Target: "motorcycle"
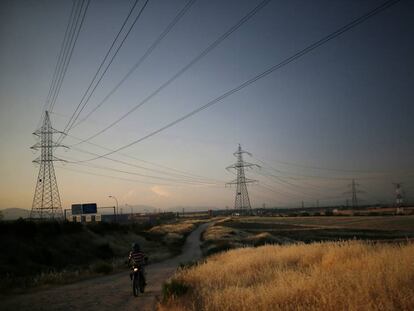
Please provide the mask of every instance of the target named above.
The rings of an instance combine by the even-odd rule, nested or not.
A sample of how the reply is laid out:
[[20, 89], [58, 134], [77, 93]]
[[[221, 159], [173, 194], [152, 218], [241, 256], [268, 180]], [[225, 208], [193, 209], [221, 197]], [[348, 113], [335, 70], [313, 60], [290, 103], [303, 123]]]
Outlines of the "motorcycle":
[[132, 286], [133, 294], [135, 297], [138, 296], [139, 292], [142, 293], [144, 293], [145, 287], [145, 281], [143, 275], [142, 267], [137, 266], [133, 266], [132, 269], [132, 275], [131, 279], [132, 281]]

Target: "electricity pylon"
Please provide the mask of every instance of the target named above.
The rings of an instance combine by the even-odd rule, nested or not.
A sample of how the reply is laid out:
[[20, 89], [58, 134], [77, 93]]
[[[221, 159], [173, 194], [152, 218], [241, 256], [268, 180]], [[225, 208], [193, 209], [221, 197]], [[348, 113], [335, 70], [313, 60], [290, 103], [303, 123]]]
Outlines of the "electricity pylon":
[[402, 186], [402, 183], [393, 183], [393, 184], [395, 187], [395, 197], [396, 201], [395, 201], [397, 209], [398, 208], [400, 208], [404, 202]]
[[243, 153], [247, 154], [251, 156], [249, 152], [242, 150], [242, 149], [239, 143], [238, 150], [232, 154], [237, 158], [237, 162], [234, 164], [225, 168], [228, 170], [235, 169], [237, 177], [236, 179], [226, 184], [226, 185], [230, 185], [237, 184], [236, 189], [235, 202], [234, 209], [239, 210], [242, 214], [251, 213], [251, 206], [247, 188], [247, 184], [250, 183], [256, 182], [256, 180], [249, 179], [245, 177], [245, 168], [260, 167], [259, 165], [254, 164], [243, 161]]
[[30, 215], [30, 219], [39, 219], [43, 220], [48, 219], [61, 219], [63, 215], [59, 192], [54, 169], [53, 162], [56, 161], [64, 161], [53, 156], [53, 149], [57, 147], [65, 147], [58, 144], [53, 141], [53, 134], [59, 133], [63, 135], [63, 133], [52, 128], [48, 111], [45, 111], [45, 114], [42, 126], [32, 134], [40, 137], [40, 141], [30, 148], [36, 150], [41, 149], [41, 155], [32, 162], [40, 164], [40, 166], [33, 200], [32, 209]]
[[350, 194], [352, 195], [351, 200], [352, 208], [354, 209], [358, 208], [358, 199], [357, 194], [360, 193], [360, 194], [364, 193], [364, 192], [357, 189], [357, 187], [360, 185], [354, 181], [356, 180], [354, 179], [353, 178], [351, 184], [347, 185], [351, 187], [351, 191], [346, 192], [343, 194]]

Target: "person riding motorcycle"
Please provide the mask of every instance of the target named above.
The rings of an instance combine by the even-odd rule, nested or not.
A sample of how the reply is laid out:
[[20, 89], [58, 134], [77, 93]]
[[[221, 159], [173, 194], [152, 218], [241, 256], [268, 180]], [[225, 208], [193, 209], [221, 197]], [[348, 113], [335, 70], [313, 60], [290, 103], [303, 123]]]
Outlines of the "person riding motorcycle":
[[[132, 249], [129, 254], [128, 262], [131, 267], [132, 267], [136, 266], [140, 268], [140, 275], [144, 281], [144, 284], [147, 285], [144, 271], [144, 267], [147, 262], [148, 258], [146, 257], [144, 253], [141, 249], [140, 246], [136, 241], [132, 245]], [[130, 275], [131, 281], [133, 273], [131, 271]]]

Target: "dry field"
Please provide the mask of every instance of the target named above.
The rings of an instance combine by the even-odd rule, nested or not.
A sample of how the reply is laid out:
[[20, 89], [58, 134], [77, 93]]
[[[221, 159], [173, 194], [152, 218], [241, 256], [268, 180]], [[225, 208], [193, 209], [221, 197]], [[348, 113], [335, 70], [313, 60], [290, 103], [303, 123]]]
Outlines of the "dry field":
[[271, 223], [280, 224], [304, 226], [314, 226], [322, 228], [336, 228], [359, 229], [372, 229], [389, 230], [410, 231], [414, 231], [414, 215], [409, 215], [407, 216], [340, 216], [318, 217], [253, 217], [239, 218], [240, 221], [248, 223], [256, 223], [267, 224]]
[[210, 256], [206, 262], [193, 267], [178, 271], [170, 282], [170, 294], [159, 307], [159, 311], [220, 311], [236, 311], [305, 310], [414, 310], [414, 244], [401, 245], [364, 243], [359, 241], [350, 241], [346, 242], [328, 242], [308, 244], [297, 244], [284, 246], [270, 245], [254, 248], [242, 248]]
[[229, 217], [217, 222], [202, 235], [203, 241], [202, 248], [204, 256], [227, 250], [245, 246], [259, 246], [267, 244], [289, 244], [301, 242], [308, 243], [328, 241], [359, 240], [364, 240], [396, 243], [414, 239], [414, 216], [365, 216], [337, 217], [332, 216], [328, 217]]

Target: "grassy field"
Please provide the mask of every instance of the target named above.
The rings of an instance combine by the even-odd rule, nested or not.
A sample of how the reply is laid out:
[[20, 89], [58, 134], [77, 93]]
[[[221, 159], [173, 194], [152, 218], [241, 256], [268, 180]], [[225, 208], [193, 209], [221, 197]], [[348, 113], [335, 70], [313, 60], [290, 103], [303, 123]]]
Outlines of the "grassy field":
[[327, 241], [356, 240], [365, 240], [391, 242], [399, 242], [414, 238], [414, 216], [362, 216], [338, 217], [330, 216], [328, 217], [229, 217], [216, 223], [205, 232], [202, 237], [203, 241], [202, 248], [204, 255], [210, 255], [225, 250], [246, 246], [258, 246], [266, 244], [288, 244], [302, 242], [307, 243]]
[[327, 242], [307, 244], [298, 244], [282, 246], [270, 245], [253, 248], [240, 248], [209, 257], [205, 263], [178, 271], [172, 280], [164, 286], [164, 301], [159, 307], [159, 311], [196, 311], [234, 311], [301, 310], [414, 310], [414, 267], [413, 263], [414, 253], [414, 244], [403, 245], [370, 243], [358, 241], [348, 241], [346, 242]]

